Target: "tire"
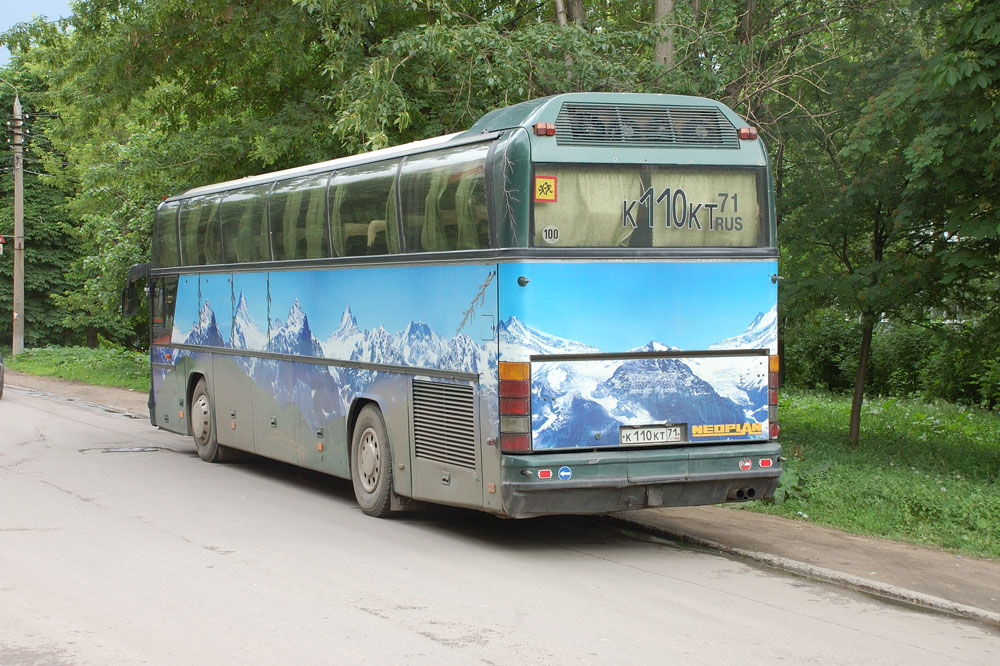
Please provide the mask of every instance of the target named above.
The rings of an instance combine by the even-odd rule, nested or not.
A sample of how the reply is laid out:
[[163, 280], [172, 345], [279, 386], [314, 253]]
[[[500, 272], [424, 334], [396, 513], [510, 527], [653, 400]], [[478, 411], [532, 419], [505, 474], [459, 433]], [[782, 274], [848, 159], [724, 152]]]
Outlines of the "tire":
[[386, 428], [380, 411], [376, 406], [369, 404], [361, 409], [353, 430], [350, 461], [352, 481], [358, 505], [365, 514], [380, 518], [388, 516], [391, 510], [392, 480], [392, 455]]
[[201, 378], [196, 385], [192, 395], [189, 413], [189, 429], [192, 434], [199, 457], [206, 462], [223, 462], [225, 458], [224, 451], [225, 447], [218, 444], [213, 408], [205, 379]]

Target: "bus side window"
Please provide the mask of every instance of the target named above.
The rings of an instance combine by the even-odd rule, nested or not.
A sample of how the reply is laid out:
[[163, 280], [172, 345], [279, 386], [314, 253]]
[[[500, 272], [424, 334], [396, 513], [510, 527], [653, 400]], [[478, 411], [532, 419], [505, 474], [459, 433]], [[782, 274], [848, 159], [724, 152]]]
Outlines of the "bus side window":
[[330, 174], [322, 173], [279, 182], [270, 195], [270, 222], [275, 260], [308, 259], [329, 257], [329, 245], [326, 220], [326, 185]]
[[199, 197], [187, 200], [182, 203], [179, 221], [182, 261], [184, 266], [203, 265], [209, 263], [217, 263], [220, 259], [220, 239], [217, 212], [217, 199], [213, 197]]
[[407, 251], [440, 251], [476, 249], [488, 247], [489, 238], [485, 196], [485, 159], [489, 148], [488, 144], [474, 144], [420, 155], [407, 159], [403, 166], [401, 196], [403, 204], [403, 225]]
[[174, 310], [178, 281], [178, 277], [162, 277], [151, 281], [152, 287], [151, 299], [152, 303], [152, 312], [151, 331], [154, 344], [169, 344], [172, 332], [174, 315]]
[[267, 195], [271, 188], [270, 182], [264, 184], [227, 192], [221, 204], [221, 220], [224, 255], [222, 263], [253, 262], [270, 260], [270, 241], [267, 231]]
[[340, 170], [336, 173], [330, 184], [330, 222], [334, 255], [339, 256], [355, 256], [392, 253], [398, 251], [398, 241], [396, 231], [394, 182], [398, 164], [398, 159]]
[[199, 237], [204, 250], [205, 257], [204, 264], [216, 264], [221, 262], [222, 258], [221, 237], [219, 222], [218, 198], [212, 198], [206, 202], [203, 213], [199, 221]]
[[177, 236], [177, 215], [180, 204], [179, 200], [160, 205], [156, 213], [154, 224], [154, 233], [152, 245], [152, 262], [155, 267], [172, 267], [180, 264]]

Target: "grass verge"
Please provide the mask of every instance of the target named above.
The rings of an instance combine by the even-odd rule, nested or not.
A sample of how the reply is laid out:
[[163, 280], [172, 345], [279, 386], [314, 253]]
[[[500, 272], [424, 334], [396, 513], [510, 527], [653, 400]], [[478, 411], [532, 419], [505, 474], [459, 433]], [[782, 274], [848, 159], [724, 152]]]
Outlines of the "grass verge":
[[84, 347], [49, 347], [27, 349], [15, 358], [7, 354], [3, 355], [6, 367], [14, 371], [40, 376], [58, 377], [94, 385], [126, 388], [144, 392], [150, 389], [150, 365], [148, 353], [135, 352], [113, 347], [90, 348]]
[[781, 441], [787, 461], [775, 501], [748, 504], [747, 509], [808, 521], [856, 533], [934, 546], [968, 555], [1000, 559], [1000, 446], [996, 440], [1000, 429], [1000, 414], [943, 403], [931, 404], [909, 399], [877, 398], [866, 400], [862, 417], [862, 437], [857, 449], [850, 449], [846, 439], [851, 397], [787, 389], [779, 402]]

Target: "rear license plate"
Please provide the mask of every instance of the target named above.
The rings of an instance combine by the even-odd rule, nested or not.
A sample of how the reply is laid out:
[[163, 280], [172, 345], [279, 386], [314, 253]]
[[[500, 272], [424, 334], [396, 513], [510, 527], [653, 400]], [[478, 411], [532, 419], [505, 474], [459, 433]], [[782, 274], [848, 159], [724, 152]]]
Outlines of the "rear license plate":
[[678, 442], [682, 441], [683, 424], [670, 424], [668, 425], [628, 426], [620, 426], [619, 433], [620, 445], [652, 445]]

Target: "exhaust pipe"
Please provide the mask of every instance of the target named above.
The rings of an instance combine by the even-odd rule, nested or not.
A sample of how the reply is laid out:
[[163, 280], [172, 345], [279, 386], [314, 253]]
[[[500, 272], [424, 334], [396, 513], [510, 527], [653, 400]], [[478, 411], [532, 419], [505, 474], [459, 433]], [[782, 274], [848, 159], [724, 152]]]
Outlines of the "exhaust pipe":
[[756, 495], [755, 489], [751, 487], [751, 488], [730, 490], [727, 496], [727, 501], [744, 501], [753, 499]]

